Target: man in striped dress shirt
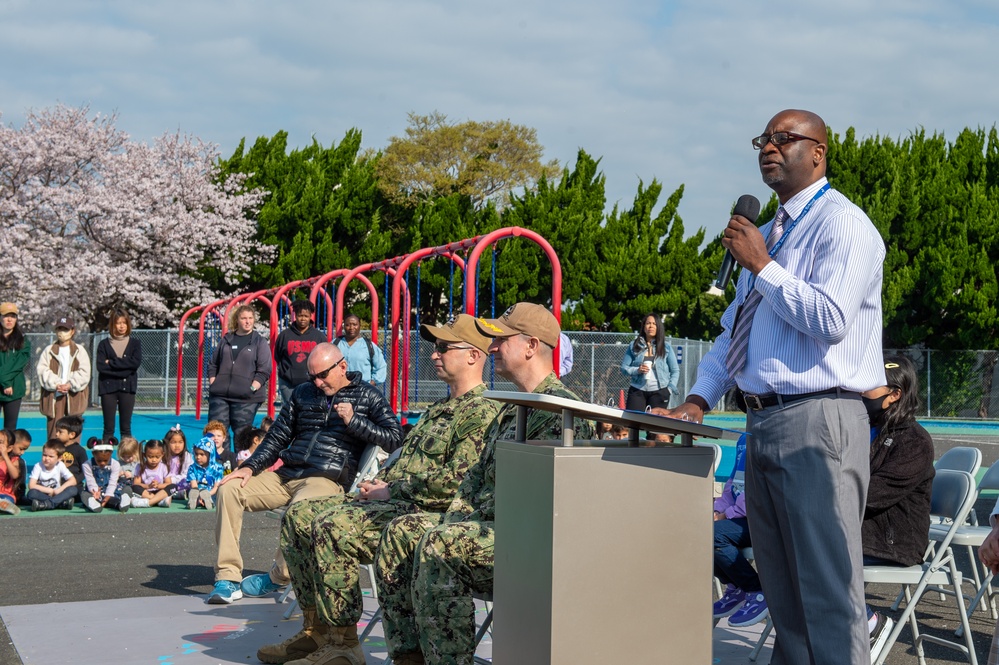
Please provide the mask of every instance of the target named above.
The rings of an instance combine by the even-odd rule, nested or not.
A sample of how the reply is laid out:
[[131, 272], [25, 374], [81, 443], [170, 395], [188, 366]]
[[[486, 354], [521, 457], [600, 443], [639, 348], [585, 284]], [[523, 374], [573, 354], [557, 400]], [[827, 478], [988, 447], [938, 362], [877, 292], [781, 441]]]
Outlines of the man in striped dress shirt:
[[827, 127], [820, 117], [808, 111], [784, 110], [772, 118], [762, 135], [753, 140], [764, 182], [777, 194], [781, 207], [775, 220], [759, 230], [743, 216], [731, 217], [722, 242], [742, 268], [735, 299], [721, 318], [724, 330], [699, 366], [697, 380], [684, 403], [666, 414], [698, 421], [734, 385], [746, 403], [748, 439], [746, 473], [747, 511], [757, 565], [776, 633], [773, 665], [870, 663], [870, 647], [863, 595], [861, 529], [869, 477], [869, 421], [859, 393], [886, 383], [882, 359], [882, 267], [885, 251], [881, 237], [864, 212], [831, 187], [826, 179]]

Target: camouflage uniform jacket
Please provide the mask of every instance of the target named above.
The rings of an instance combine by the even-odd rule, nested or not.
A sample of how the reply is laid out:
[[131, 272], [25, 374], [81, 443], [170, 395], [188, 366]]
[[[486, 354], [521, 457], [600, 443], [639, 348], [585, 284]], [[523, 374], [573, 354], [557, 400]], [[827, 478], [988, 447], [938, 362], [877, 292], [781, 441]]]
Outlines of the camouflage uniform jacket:
[[[486, 446], [477, 464], [471, 468], [460, 485], [444, 519], [445, 522], [475, 521], [493, 521], [495, 514], [495, 442], [499, 440], [511, 440], [515, 439], [517, 406], [508, 404], [503, 406], [490, 426], [486, 438]], [[528, 416], [526, 434], [528, 440], [560, 440], [562, 436], [562, 413], [531, 409]], [[532, 392], [579, 400], [577, 396], [566, 388], [552, 372]], [[575, 437], [582, 439], [593, 439], [593, 427], [590, 421], [577, 418], [574, 422]]]
[[406, 438], [399, 459], [392, 465], [380, 472], [377, 477], [388, 483], [391, 499], [415, 504], [421, 511], [441, 513], [447, 509], [464, 475], [478, 460], [483, 450], [487, 428], [499, 410], [498, 403], [481, 397], [486, 387], [482, 383], [457, 398], [442, 400], [431, 405]]

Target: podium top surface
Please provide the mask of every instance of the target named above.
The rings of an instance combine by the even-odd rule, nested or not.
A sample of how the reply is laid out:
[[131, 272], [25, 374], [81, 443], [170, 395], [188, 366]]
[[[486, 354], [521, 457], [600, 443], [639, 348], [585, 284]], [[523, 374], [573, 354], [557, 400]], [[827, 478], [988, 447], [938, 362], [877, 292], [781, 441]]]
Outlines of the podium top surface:
[[483, 393], [484, 397], [505, 403], [554, 412], [571, 411], [574, 417], [581, 417], [648, 431], [718, 439], [738, 439], [742, 431], [716, 427], [649, 413], [618, 409], [546, 394], [488, 390]]

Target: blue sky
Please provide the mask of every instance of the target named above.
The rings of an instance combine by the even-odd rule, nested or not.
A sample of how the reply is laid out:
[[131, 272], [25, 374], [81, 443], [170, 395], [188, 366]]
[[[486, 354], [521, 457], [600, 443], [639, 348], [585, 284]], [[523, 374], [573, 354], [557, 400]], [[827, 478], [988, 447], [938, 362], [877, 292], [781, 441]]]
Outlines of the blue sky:
[[999, 18], [992, 0], [942, 2], [918, 0], [838, 0], [834, 2], [737, 2], [733, 0], [508, 1], [504, 3], [371, 0], [363, 3], [234, 1], [111, 2], [3, 0], [0, 4], [0, 58], [7, 65], [0, 81], [0, 121], [18, 126], [27, 111], [57, 104], [88, 105], [93, 112], [119, 114], [118, 125], [141, 142], [177, 130], [217, 144], [227, 157], [240, 140], [287, 130], [293, 145], [337, 142], [351, 126], [362, 130], [365, 148], [379, 149], [406, 129], [406, 113], [439, 110], [455, 121], [507, 119], [536, 128], [546, 156], [571, 166], [579, 147], [602, 159], [610, 204], [630, 205], [639, 181], [661, 180], [667, 191], [686, 186], [679, 211], [689, 234], [701, 226], [712, 236], [723, 228], [730, 205], [744, 192], [767, 198], [749, 141], [780, 108], [806, 108], [819, 113], [838, 134], [854, 126], [860, 135], [904, 136], [921, 127], [953, 137], [964, 127], [992, 127], [999, 116], [999, 88], [994, 67]]

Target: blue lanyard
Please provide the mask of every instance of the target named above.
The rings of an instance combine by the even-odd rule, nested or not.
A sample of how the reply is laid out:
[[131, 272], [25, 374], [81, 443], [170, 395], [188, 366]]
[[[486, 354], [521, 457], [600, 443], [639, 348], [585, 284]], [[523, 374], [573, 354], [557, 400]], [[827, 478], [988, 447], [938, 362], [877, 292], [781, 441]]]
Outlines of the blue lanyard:
[[[805, 217], [812, 207], [830, 188], [830, 184], [828, 182], [820, 188], [806, 205], [798, 217], [791, 222], [778, 241], [768, 253], [769, 256], [772, 260], [776, 255], [796, 225]], [[748, 279], [747, 297], [751, 293], [755, 283], [756, 275], [752, 273]]]

